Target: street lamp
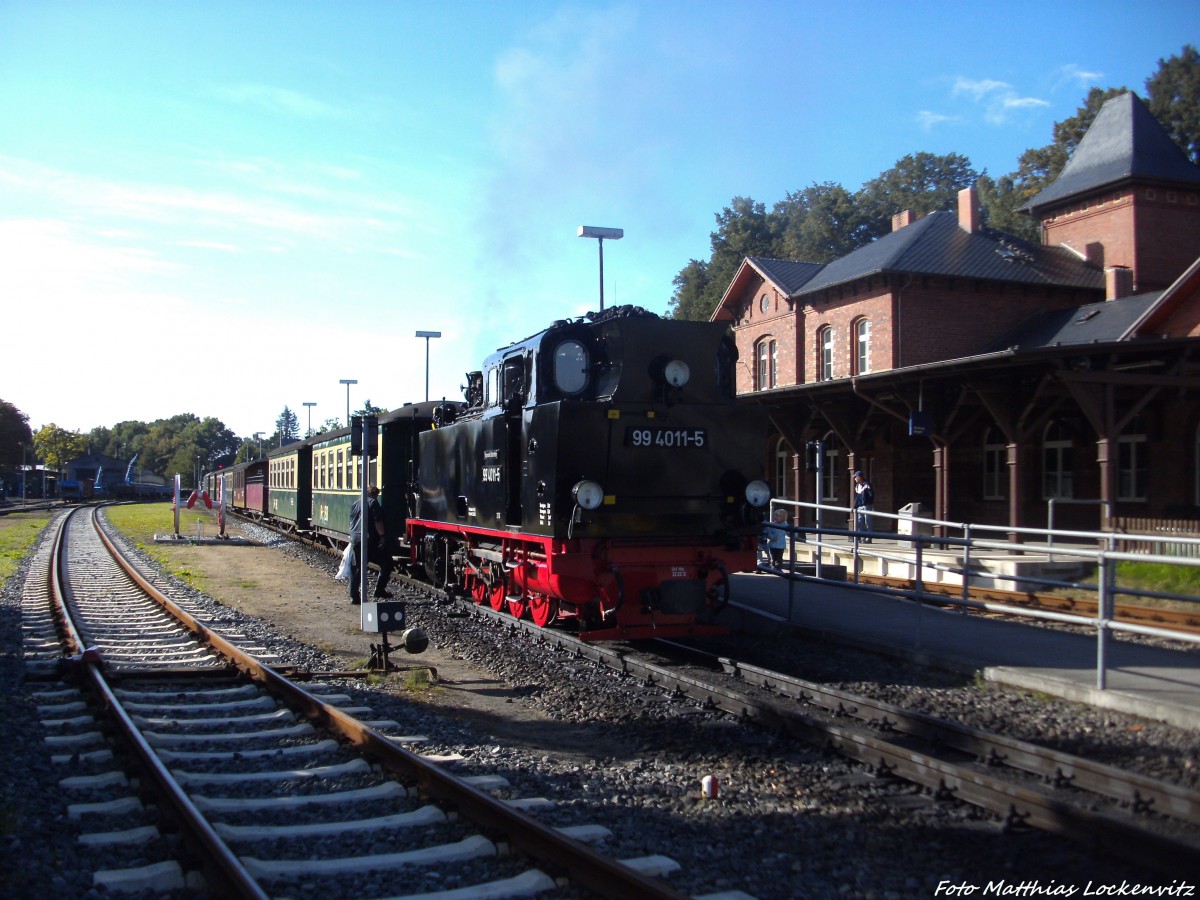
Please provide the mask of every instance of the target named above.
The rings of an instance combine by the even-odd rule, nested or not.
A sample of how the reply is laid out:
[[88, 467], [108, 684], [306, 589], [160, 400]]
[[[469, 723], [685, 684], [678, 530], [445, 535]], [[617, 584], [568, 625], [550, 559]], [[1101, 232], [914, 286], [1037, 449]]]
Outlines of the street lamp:
[[604, 239], [617, 240], [623, 238], [623, 229], [592, 226], [580, 226], [578, 230], [578, 237], [593, 238], [598, 239], [599, 255], [599, 291], [600, 311], [604, 310], [604, 282], [603, 243]]
[[195, 476], [195, 482], [197, 489], [199, 489], [200, 481], [200, 455], [196, 455]]
[[262, 458], [262, 447], [261, 440], [264, 432], [255, 432], [252, 436], [257, 442], [257, 451], [258, 455], [257, 458]]
[[316, 402], [303, 402], [303, 405], [308, 408], [308, 427], [306, 435], [306, 438], [311, 436], [312, 432], [311, 423], [311, 408], [316, 405]]
[[346, 385], [347, 400], [346, 401], [346, 415], [345, 426], [350, 428], [350, 386], [358, 383], [356, 379], [341, 379], [339, 383]]
[[440, 338], [443, 334], [439, 331], [416, 331], [415, 336], [426, 340], [425, 395], [426, 403], [429, 399], [429, 340], [432, 338]]
[[25, 506], [27, 501], [26, 489], [26, 485], [28, 473], [27, 460], [27, 448], [24, 442], [19, 442], [22, 452], [22, 465], [21, 492], [22, 506]]

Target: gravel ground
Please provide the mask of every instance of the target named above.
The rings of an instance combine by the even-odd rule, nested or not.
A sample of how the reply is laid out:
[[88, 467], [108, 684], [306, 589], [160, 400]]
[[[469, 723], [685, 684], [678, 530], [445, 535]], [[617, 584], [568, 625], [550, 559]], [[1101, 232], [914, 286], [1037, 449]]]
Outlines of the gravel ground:
[[[582, 661], [572, 661], [474, 618], [447, 617], [442, 606], [410, 603], [410, 622], [424, 628], [442, 658], [455, 658], [503, 686], [503, 700], [489, 713], [465, 717], [439, 705], [439, 690], [415, 695], [404, 691], [397, 675], [379, 687], [360, 682], [338, 685], [411, 732], [430, 736], [421, 752], [463, 754], [455, 770], [465, 774], [502, 774], [510, 781], [512, 797], [549, 797], [558, 807], [540, 816], [555, 825], [598, 823], [613, 831], [604, 848], [617, 859], [662, 853], [681, 864], [669, 883], [689, 895], [735, 889], [761, 899], [818, 897], [908, 898], [938, 896], [939, 885], [977, 885], [974, 896], [1023, 896], [1115, 884], [1170, 886], [1173, 880], [1096, 856], [1039, 833], [1003, 830], [1000, 823], [966, 806], [936, 802], [912, 785], [875, 777], [848, 762], [663, 695], [648, 695], [642, 688]], [[958, 676], [913, 669], [866, 654], [787, 640], [774, 645], [756, 640], [769, 665], [791, 660], [799, 675], [882, 696], [889, 701], [980, 724], [1001, 724], [1011, 734], [1094, 755], [1109, 751], [1112, 761], [1141, 757], [1149, 771], [1172, 771], [1194, 785], [1197, 738], [1175, 729], [1059, 701], [974, 684]], [[48, 760], [19, 653], [19, 601], [29, 563], [0, 592], [0, 689], [15, 702], [2, 710], [7, 777], [0, 786], [0, 890], [7, 896], [89, 896], [90, 879], [55, 781], [64, 774]], [[278, 632], [292, 623], [265, 624], [178, 586], [177, 593], [210, 607], [213, 615], [260, 640], [289, 664], [339, 669], [343, 662]], [[700, 797], [700, 778], [716, 776], [721, 791], [715, 800]], [[333, 571], [333, 563], [289, 547], [284, 552]]]

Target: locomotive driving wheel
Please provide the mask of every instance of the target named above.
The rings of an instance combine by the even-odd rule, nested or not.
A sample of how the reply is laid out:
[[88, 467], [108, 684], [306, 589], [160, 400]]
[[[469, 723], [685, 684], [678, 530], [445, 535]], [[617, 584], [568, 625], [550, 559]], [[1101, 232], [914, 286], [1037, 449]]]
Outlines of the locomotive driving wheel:
[[495, 611], [500, 612], [504, 610], [506, 606], [506, 599], [507, 591], [503, 581], [489, 587], [488, 592], [488, 600], [491, 607]]
[[557, 618], [559, 607], [556, 599], [540, 594], [534, 594], [529, 597], [528, 605], [532, 620], [539, 627], [545, 627], [552, 623]]
[[518, 596], [506, 596], [506, 600], [509, 612], [515, 618], [519, 619], [523, 617], [528, 607], [527, 598], [523, 595]]

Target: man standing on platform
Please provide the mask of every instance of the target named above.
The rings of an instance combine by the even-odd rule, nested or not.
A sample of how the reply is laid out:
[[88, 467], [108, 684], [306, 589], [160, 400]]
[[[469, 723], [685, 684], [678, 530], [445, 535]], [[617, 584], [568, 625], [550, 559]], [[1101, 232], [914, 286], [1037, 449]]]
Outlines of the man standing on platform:
[[[383, 511], [377, 499], [381, 490], [372, 484], [368, 489], [367, 517], [368, 551], [368, 561], [379, 565], [380, 573], [374, 592], [375, 598], [392, 598], [392, 594], [386, 591], [386, 587], [394, 567], [387, 545]], [[361, 603], [360, 590], [361, 572], [359, 556], [362, 533], [362, 517], [361, 501], [355, 501], [350, 510], [351, 572], [349, 580], [350, 603], [357, 605]]]
[[[856, 532], [871, 532], [871, 513], [873, 509], [873, 488], [860, 471], [855, 471], [853, 475], [854, 489], [854, 497], [853, 506], [855, 518], [854, 528]], [[860, 543], [871, 543], [870, 538], [863, 538]]]

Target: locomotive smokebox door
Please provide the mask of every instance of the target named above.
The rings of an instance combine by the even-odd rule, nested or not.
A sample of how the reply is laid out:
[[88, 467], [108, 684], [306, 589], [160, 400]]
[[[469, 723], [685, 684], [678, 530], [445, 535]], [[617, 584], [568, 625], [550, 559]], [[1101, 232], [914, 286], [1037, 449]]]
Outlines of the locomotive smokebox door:
[[398, 601], [373, 602], [369, 603], [364, 601], [360, 608], [360, 627], [364, 632], [375, 633], [383, 633], [404, 630], [406, 618], [405, 611], [406, 603]]

